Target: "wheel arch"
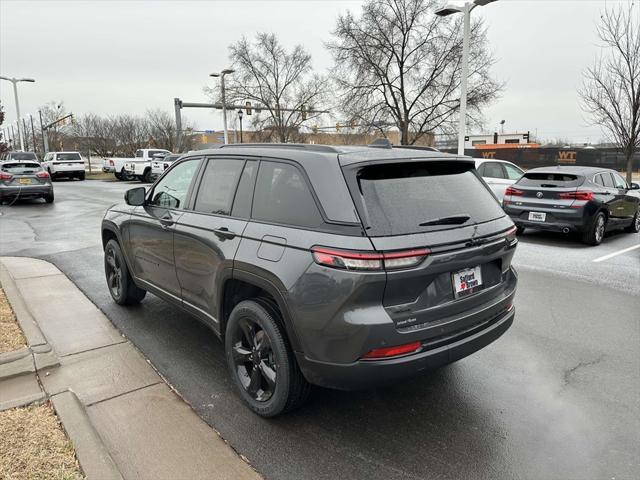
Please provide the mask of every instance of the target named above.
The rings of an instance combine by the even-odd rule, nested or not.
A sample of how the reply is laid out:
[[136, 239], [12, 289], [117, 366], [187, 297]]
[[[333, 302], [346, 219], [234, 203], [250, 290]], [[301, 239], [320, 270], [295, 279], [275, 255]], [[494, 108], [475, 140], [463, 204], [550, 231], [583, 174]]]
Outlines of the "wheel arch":
[[272, 308], [277, 309], [282, 321], [282, 325], [293, 350], [297, 352], [301, 351], [301, 346], [283, 295], [280, 290], [272, 282], [257, 275], [244, 271], [234, 270], [233, 276], [226, 279], [222, 284], [220, 288], [218, 315], [219, 320], [220, 336], [224, 338], [227, 321], [234, 307], [243, 300], [262, 298], [266, 301], [270, 301]]

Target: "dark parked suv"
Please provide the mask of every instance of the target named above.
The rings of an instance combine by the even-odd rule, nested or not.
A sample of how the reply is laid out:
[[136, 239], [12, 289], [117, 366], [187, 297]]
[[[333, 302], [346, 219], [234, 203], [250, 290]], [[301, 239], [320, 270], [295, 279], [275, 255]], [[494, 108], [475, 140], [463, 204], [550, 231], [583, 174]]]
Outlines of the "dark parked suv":
[[197, 317], [224, 340], [229, 370], [243, 399], [258, 415], [273, 416], [302, 404], [312, 384], [341, 389], [361, 389], [394, 381], [459, 360], [498, 339], [512, 325], [517, 276], [510, 264], [516, 247], [515, 227], [476, 172], [473, 160], [435, 152], [387, 148], [273, 144], [235, 146], [189, 153], [173, 164], [148, 191], [138, 187], [125, 193], [126, 204], [109, 208], [101, 225], [107, 282], [113, 299], [121, 305], [141, 302], [147, 290]]
[[638, 233], [640, 229], [640, 185], [633, 183], [629, 185], [616, 171], [595, 167], [560, 166], [530, 169], [513, 185], [506, 190], [503, 202], [504, 208], [518, 227], [518, 234], [523, 233], [525, 228], [563, 232], [575, 232], [580, 234], [583, 242], [592, 245], [597, 245], [601, 243], [607, 230], [624, 229], [630, 233]]

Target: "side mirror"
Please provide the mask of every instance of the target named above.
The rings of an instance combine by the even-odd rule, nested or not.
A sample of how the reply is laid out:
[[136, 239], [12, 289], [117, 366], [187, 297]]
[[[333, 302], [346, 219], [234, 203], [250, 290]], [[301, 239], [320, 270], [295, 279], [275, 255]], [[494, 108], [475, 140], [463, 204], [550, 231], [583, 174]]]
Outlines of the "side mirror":
[[630, 188], [632, 190], [640, 190], [640, 184], [636, 183], [631, 183]]
[[146, 189], [143, 187], [138, 187], [126, 191], [124, 197], [126, 204], [133, 206], [141, 206], [145, 204], [146, 193]]

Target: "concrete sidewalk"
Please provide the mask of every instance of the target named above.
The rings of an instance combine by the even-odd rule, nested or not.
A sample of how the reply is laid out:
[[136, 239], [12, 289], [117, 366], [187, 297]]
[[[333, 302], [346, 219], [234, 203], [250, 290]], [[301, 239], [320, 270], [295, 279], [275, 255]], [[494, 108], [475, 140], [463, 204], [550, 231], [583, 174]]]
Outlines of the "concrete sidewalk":
[[228, 446], [162, 379], [142, 355], [80, 291], [73, 283], [52, 264], [39, 260], [21, 257], [1, 257], [0, 262], [0, 280], [24, 331], [33, 322], [42, 342], [43, 337], [59, 361], [48, 360], [41, 369], [34, 360], [35, 367], [0, 379], [0, 404], [8, 405], [49, 397], [75, 447], [79, 461], [88, 478], [163, 479], [257, 479], [262, 478]]

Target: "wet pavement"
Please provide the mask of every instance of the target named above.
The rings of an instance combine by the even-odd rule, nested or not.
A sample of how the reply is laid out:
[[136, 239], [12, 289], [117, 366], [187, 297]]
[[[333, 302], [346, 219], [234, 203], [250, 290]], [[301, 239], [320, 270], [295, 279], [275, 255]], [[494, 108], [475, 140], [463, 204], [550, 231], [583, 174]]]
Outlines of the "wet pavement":
[[600, 261], [593, 261], [640, 244], [640, 235], [610, 234], [599, 248], [587, 247], [562, 235], [528, 232], [522, 237], [514, 262], [520, 275], [516, 320], [512, 328], [493, 345], [451, 366], [390, 388], [354, 393], [315, 389], [309, 405], [291, 414], [269, 420], [259, 418], [244, 407], [233, 391], [220, 342], [203, 325], [151, 295], [133, 309], [114, 305], [104, 282], [99, 224], [107, 206], [122, 200], [124, 191], [137, 183], [85, 181], [55, 183], [56, 201], [53, 205], [35, 202], [0, 207], [0, 255], [35, 256], [52, 262], [68, 275], [132, 342], [136, 345], [197, 412], [268, 479], [328, 478], [406, 479], [417, 478], [640, 478], [640, 248]]

